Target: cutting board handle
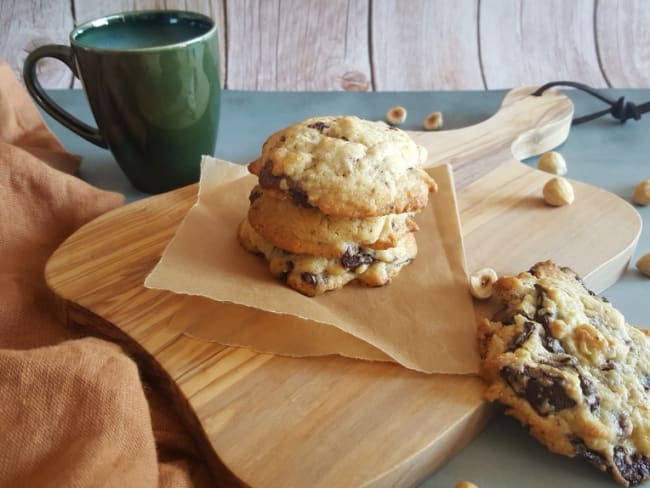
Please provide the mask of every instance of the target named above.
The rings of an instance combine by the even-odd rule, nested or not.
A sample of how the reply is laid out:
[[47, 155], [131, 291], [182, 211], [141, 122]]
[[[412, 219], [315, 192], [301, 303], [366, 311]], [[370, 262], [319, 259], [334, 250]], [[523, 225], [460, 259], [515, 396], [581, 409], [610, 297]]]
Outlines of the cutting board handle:
[[428, 167], [443, 163], [452, 164], [457, 189], [462, 189], [507, 161], [520, 160], [551, 150], [565, 141], [569, 133], [574, 110], [571, 100], [561, 92], [556, 90], [547, 90], [540, 96], [531, 95], [538, 87], [521, 87], [512, 90], [506, 94], [498, 111], [491, 117], [480, 123], [459, 129], [433, 132], [413, 131], [408, 132], [414, 140], [428, 149], [429, 155], [427, 163]]

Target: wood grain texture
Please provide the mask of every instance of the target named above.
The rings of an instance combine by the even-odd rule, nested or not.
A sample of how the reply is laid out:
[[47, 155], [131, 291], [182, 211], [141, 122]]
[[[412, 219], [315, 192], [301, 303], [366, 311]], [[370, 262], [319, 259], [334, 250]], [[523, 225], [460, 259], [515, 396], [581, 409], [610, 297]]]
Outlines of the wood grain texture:
[[[1, 0], [0, 5], [0, 59], [9, 63], [16, 73], [19, 79], [22, 79], [22, 68], [27, 55], [36, 48], [46, 44], [68, 44], [68, 34], [73, 26], [73, 22], [69, 0], [36, 0], [27, 2], [22, 0]], [[44, 59], [38, 65], [37, 70], [38, 78], [46, 88], [70, 88], [73, 76], [69, 69], [62, 63], [53, 59]]]
[[[242, 1], [227, 4], [227, 22], [229, 39], [228, 48], [228, 71], [227, 86], [232, 88], [251, 89], [263, 89], [274, 85], [277, 74], [276, 60], [277, 44], [277, 34], [267, 27], [279, 25], [279, 0], [274, 1], [252, 0], [240, 0]], [[265, 69], [258, 69], [259, 60], [266, 60]], [[232, 11], [243, 11], [244, 15]], [[239, 42], [233, 40], [238, 38]]]
[[[119, 342], [136, 359], [151, 382], [170, 394], [173, 402], [204, 449], [204, 454], [219, 481], [233, 479], [225, 470], [226, 466], [241, 480], [252, 486], [321, 486], [325, 487], [413, 485], [470, 440], [486, 421], [489, 411], [481, 399], [483, 384], [478, 378], [446, 375], [429, 376], [410, 371], [394, 364], [357, 361], [335, 357], [296, 359], [277, 357], [194, 339], [185, 332], [189, 325], [180, 314], [183, 309], [207, 309], [215, 317], [225, 316], [217, 303], [200, 297], [182, 296], [143, 288], [144, 277], [154, 265], [178, 225], [195, 200], [196, 185], [122, 207], [94, 221], [72, 236], [49, 262], [47, 274], [52, 286], [68, 298], [63, 317]], [[143, 234], [142, 225], [153, 222], [164, 223]], [[65, 264], [56, 257], [73, 253], [72, 263]], [[114, 236], [130, 244], [115, 247]], [[119, 232], [115, 233], [114, 223], [119, 221]], [[99, 257], [96, 261], [87, 259], [91, 255]]]
[[[550, 259], [573, 268], [593, 290], [600, 291], [613, 284], [625, 269], [637, 243], [642, 224], [638, 212], [620, 197], [579, 181], [572, 181], [576, 199], [573, 205], [557, 208], [548, 207], [541, 198], [543, 186], [551, 175], [523, 165], [518, 161], [549, 150], [561, 144], [568, 137], [574, 107], [566, 96], [558, 91], [547, 92], [541, 97], [531, 97], [534, 87], [523, 87], [509, 91], [498, 112], [490, 118], [476, 125], [456, 130], [436, 132], [408, 132], [416, 141], [429, 149], [431, 165], [443, 162], [452, 164], [456, 182], [467, 261], [469, 271], [490, 266], [500, 274], [514, 274], [530, 267], [537, 261]], [[593, 213], [597, 207], [600, 216], [616, 227], [616, 239], [611, 238], [612, 228], [593, 229]], [[583, 245], [589, 248], [589, 253], [579, 252]]]
[[428, 165], [431, 166], [442, 163], [450, 163], [454, 169], [454, 176], [457, 189], [462, 190], [513, 157], [521, 159], [552, 149], [562, 143], [568, 135], [573, 112], [573, 105], [567, 97], [559, 91], [549, 91], [540, 97], [530, 96], [535, 87], [522, 87], [510, 91], [504, 99], [498, 112], [486, 120], [476, 125], [455, 130], [441, 131], [408, 131], [409, 135], [418, 143], [430, 149]]
[[620, 86], [642, 88], [650, 86], [650, 17], [650, 3], [644, 0], [597, 0], [596, 21], [596, 39], [603, 71], [610, 86]]
[[441, 0], [425, 0], [409, 1], [408, 6], [398, 0], [383, 0], [372, 3], [372, 57], [374, 81], [376, 90], [400, 90], [405, 84], [412, 90], [459, 89], [468, 87], [483, 88], [480, 63], [477, 30], [478, 0], [463, 0], [452, 2]]
[[[226, 484], [235, 483], [233, 476], [253, 486], [408, 486], [416, 483], [451, 456], [481, 428], [489, 413], [481, 397], [484, 385], [475, 377], [419, 374], [390, 363], [358, 361], [336, 357], [289, 359], [193, 339], [187, 310], [201, 310], [201, 316], [227, 321], [227, 306], [201, 297], [175, 295], [169, 292], [145, 289], [142, 284], [197, 196], [195, 185], [133, 203], [104, 215], [75, 232], [51, 257], [45, 271], [47, 282], [63, 301], [63, 312], [69, 321], [80, 323], [121, 343], [138, 361], [144, 371], [166, 390], [203, 447], [216, 476]], [[516, 161], [513, 156], [528, 157], [562, 142], [567, 135], [573, 106], [565, 96], [550, 91], [542, 97], [529, 97], [530, 89], [511, 91], [495, 116], [478, 125], [454, 131], [411, 133], [431, 149], [443, 148], [459, 179], [458, 201], [469, 268], [491, 266], [501, 273], [521, 271], [540, 259], [552, 258], [586, 276], [586, 282], [598, 291], [616, 279], [632, 253], [640, 231], [639, 214], [623, 200], [600, 189], [575, 182], [576, 202], [569, 207], [551, 208], [541, 202], [541, 187], [549, 176]], [[599, 226], [592, 226], [594, 208], [600, 208]]]
[[[65, 42], [72, 26], [92, 17], [127, 9], [176, 8], [193, 10], [213, 16], [219, 24], [222, 56], [222, 85], [234, 89], [279, 90], [373, 90], [491, 89], [541, 83], [562, 78], [585, 82], [595, 86], [648, 87], [649, 46], [647, 25], [650, 20], [650, 2], [643, 0], [552, 0], [543, 2], [532, 0], [413, 0], [406, 4], [397, 0], [339, 0], [324, 2], [313, 0], [72, 0], [4, 0], [0, 5], [0, 31], [6, 33], [0, 40], [0, 58], [8, 61], [19, 76], [26, 51], [50, 42]], [[41, 71], [44, 86], [50, 88], [67, 87], [72, 76], [59, 62], [47, 61]]]
[[337, 0], [325, 2], [314, 0], [275, 0], [271, 1], [253, 0], [240, 1], [232, 0], [227, 3], [229, 44], [228, 56], [229, 64], [228, 88], [259, 90], [348, 90], [365, 91], [371, 88], [370, 61], [367, 41], [368, 35], [368, 2], [364, 0]]
[[555, 80], [576, 80], [595, 87], [607, 86], [599, 65], [594, 36], [594, 0], [579, 0], [568, 2], [561, 0], [550, 0], [541, 2], [533, 0], [481, 0], [479, 25], [483, 72], [487, 88], [507, 88], [519, 85], [538, 85]]

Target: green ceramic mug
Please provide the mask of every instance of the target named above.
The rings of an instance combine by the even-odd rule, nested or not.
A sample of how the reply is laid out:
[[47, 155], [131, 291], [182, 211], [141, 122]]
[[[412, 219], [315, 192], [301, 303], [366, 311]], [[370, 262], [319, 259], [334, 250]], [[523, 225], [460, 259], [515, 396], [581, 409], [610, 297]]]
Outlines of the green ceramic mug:
[[[71, 46], [49, 45], [38, 48], [27, 57], [24, 67], [24, 80], [30, 94], [43, 109], [65, 126], [87, 140], [101, 147], [110, 149], [121, 168], [136, 188], [149, 193], [159, 193], [195, 182], [199, 179], [201, 154], [213, 154], [217, 135], [220, 101], [219, 53], [216, 26], [211, 18], [195, 13], [180, 11], [137, 11], [115, 14], [90, 21], [75, 28], [70, 35]], [[63, 61], [82, 82], [98, 128], [91, 127], [68, 113], [53, 101], [38, 82], [36, 68], [38, 59], [50, 57]]]

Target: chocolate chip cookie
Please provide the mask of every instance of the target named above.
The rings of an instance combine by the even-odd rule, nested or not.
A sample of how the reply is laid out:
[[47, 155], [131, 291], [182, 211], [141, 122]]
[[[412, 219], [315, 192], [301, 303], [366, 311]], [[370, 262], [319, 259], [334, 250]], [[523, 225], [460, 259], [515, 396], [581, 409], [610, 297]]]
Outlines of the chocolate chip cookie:
[[417, 253], [417, 247], [413, 233], [406, 234], [392, 249], [378, 250], [366, 248], [350, 248], [341, 256], [337, 258], [292, 253], [276, 247], [259, 235], [245, 218], [239, 226], [238, 235], [241, 244], [249, 252], [263, 254], [268, 262], [271, 274], [292, 288], [308, 296], [315, 296], [342, 287], [355, 280], [367, 286], [382, 286], [388, 283], [402, 268], [413, 260]]
[[417, 211], [427, 204], [429, 193], [437, 188], [435, 182], [422, 168], [427, 156], [426, 149], [418, 145], [404, 132], [383, 122], [373, 122], [353, 116], [322, 116], [309, 119], [286, 128], [272, 135], [265, 143], [260, 157], [249, 165], [249, 171], [259, 176], [259, 184], [264, 188], [283, 192], [298, 205], [317, 208], [323, 213], [332, 216], [362, 218]]
[[648, 332], [626, 324], [623, 315], [603, 298], [590, 292], [574, 272], [547, 261], [536, 265], [528, 272], [499, 279], [495, 285], [495, 296], [503, 308], [492, 320], [483, 320], [479, 325], [479, 347], [482, 359], [481, 374], [490, 383], [485, 396], [504, 405], [507, 413], [529, 427], [531, 433], [551, 450], [564, 455], [586, 459], [602, 471], [609, 471], [622, 486], [636, 485], [650, 479], [650, 338]]
[[351, 248], [364, 247], [379, 250], [395, 247], [400, 239], [409, 233], [418, 229], [411, 213], [393, 214], [362, 219], [345, 217], [336, 217], [324, 214], [317, 209], [298, 206], [289, 199], [276, 196], [256, 185], [250, 196], [251, 203], [248, 215], [248, 220], [257, 233], [274, 246], [293, 253], [316, 255], [326, 257], [340, 257]]

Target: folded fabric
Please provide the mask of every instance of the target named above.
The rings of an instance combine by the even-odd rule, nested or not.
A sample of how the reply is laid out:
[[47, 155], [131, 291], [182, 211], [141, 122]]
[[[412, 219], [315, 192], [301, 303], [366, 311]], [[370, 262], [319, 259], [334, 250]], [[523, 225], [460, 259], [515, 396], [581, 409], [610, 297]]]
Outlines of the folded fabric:
[[34, 104], [7, 64], [0, 63], [0, 292], [0, 486], [191, 486], [212, 484], [206, 466], [197, 454], [192, 441], [160, 394], [143, 385], [135, 363], [114, 344], [86, 335], [85, 331], [69, 327], [56, 317], [57, 303], [44, 281], [43, 270], [48, 257], [65, 238], [86, 222], [124, 202], [121, 195], [96, 189], [71, 175], [80, 165], [80, 158], [67, 153], [45, 124]]

